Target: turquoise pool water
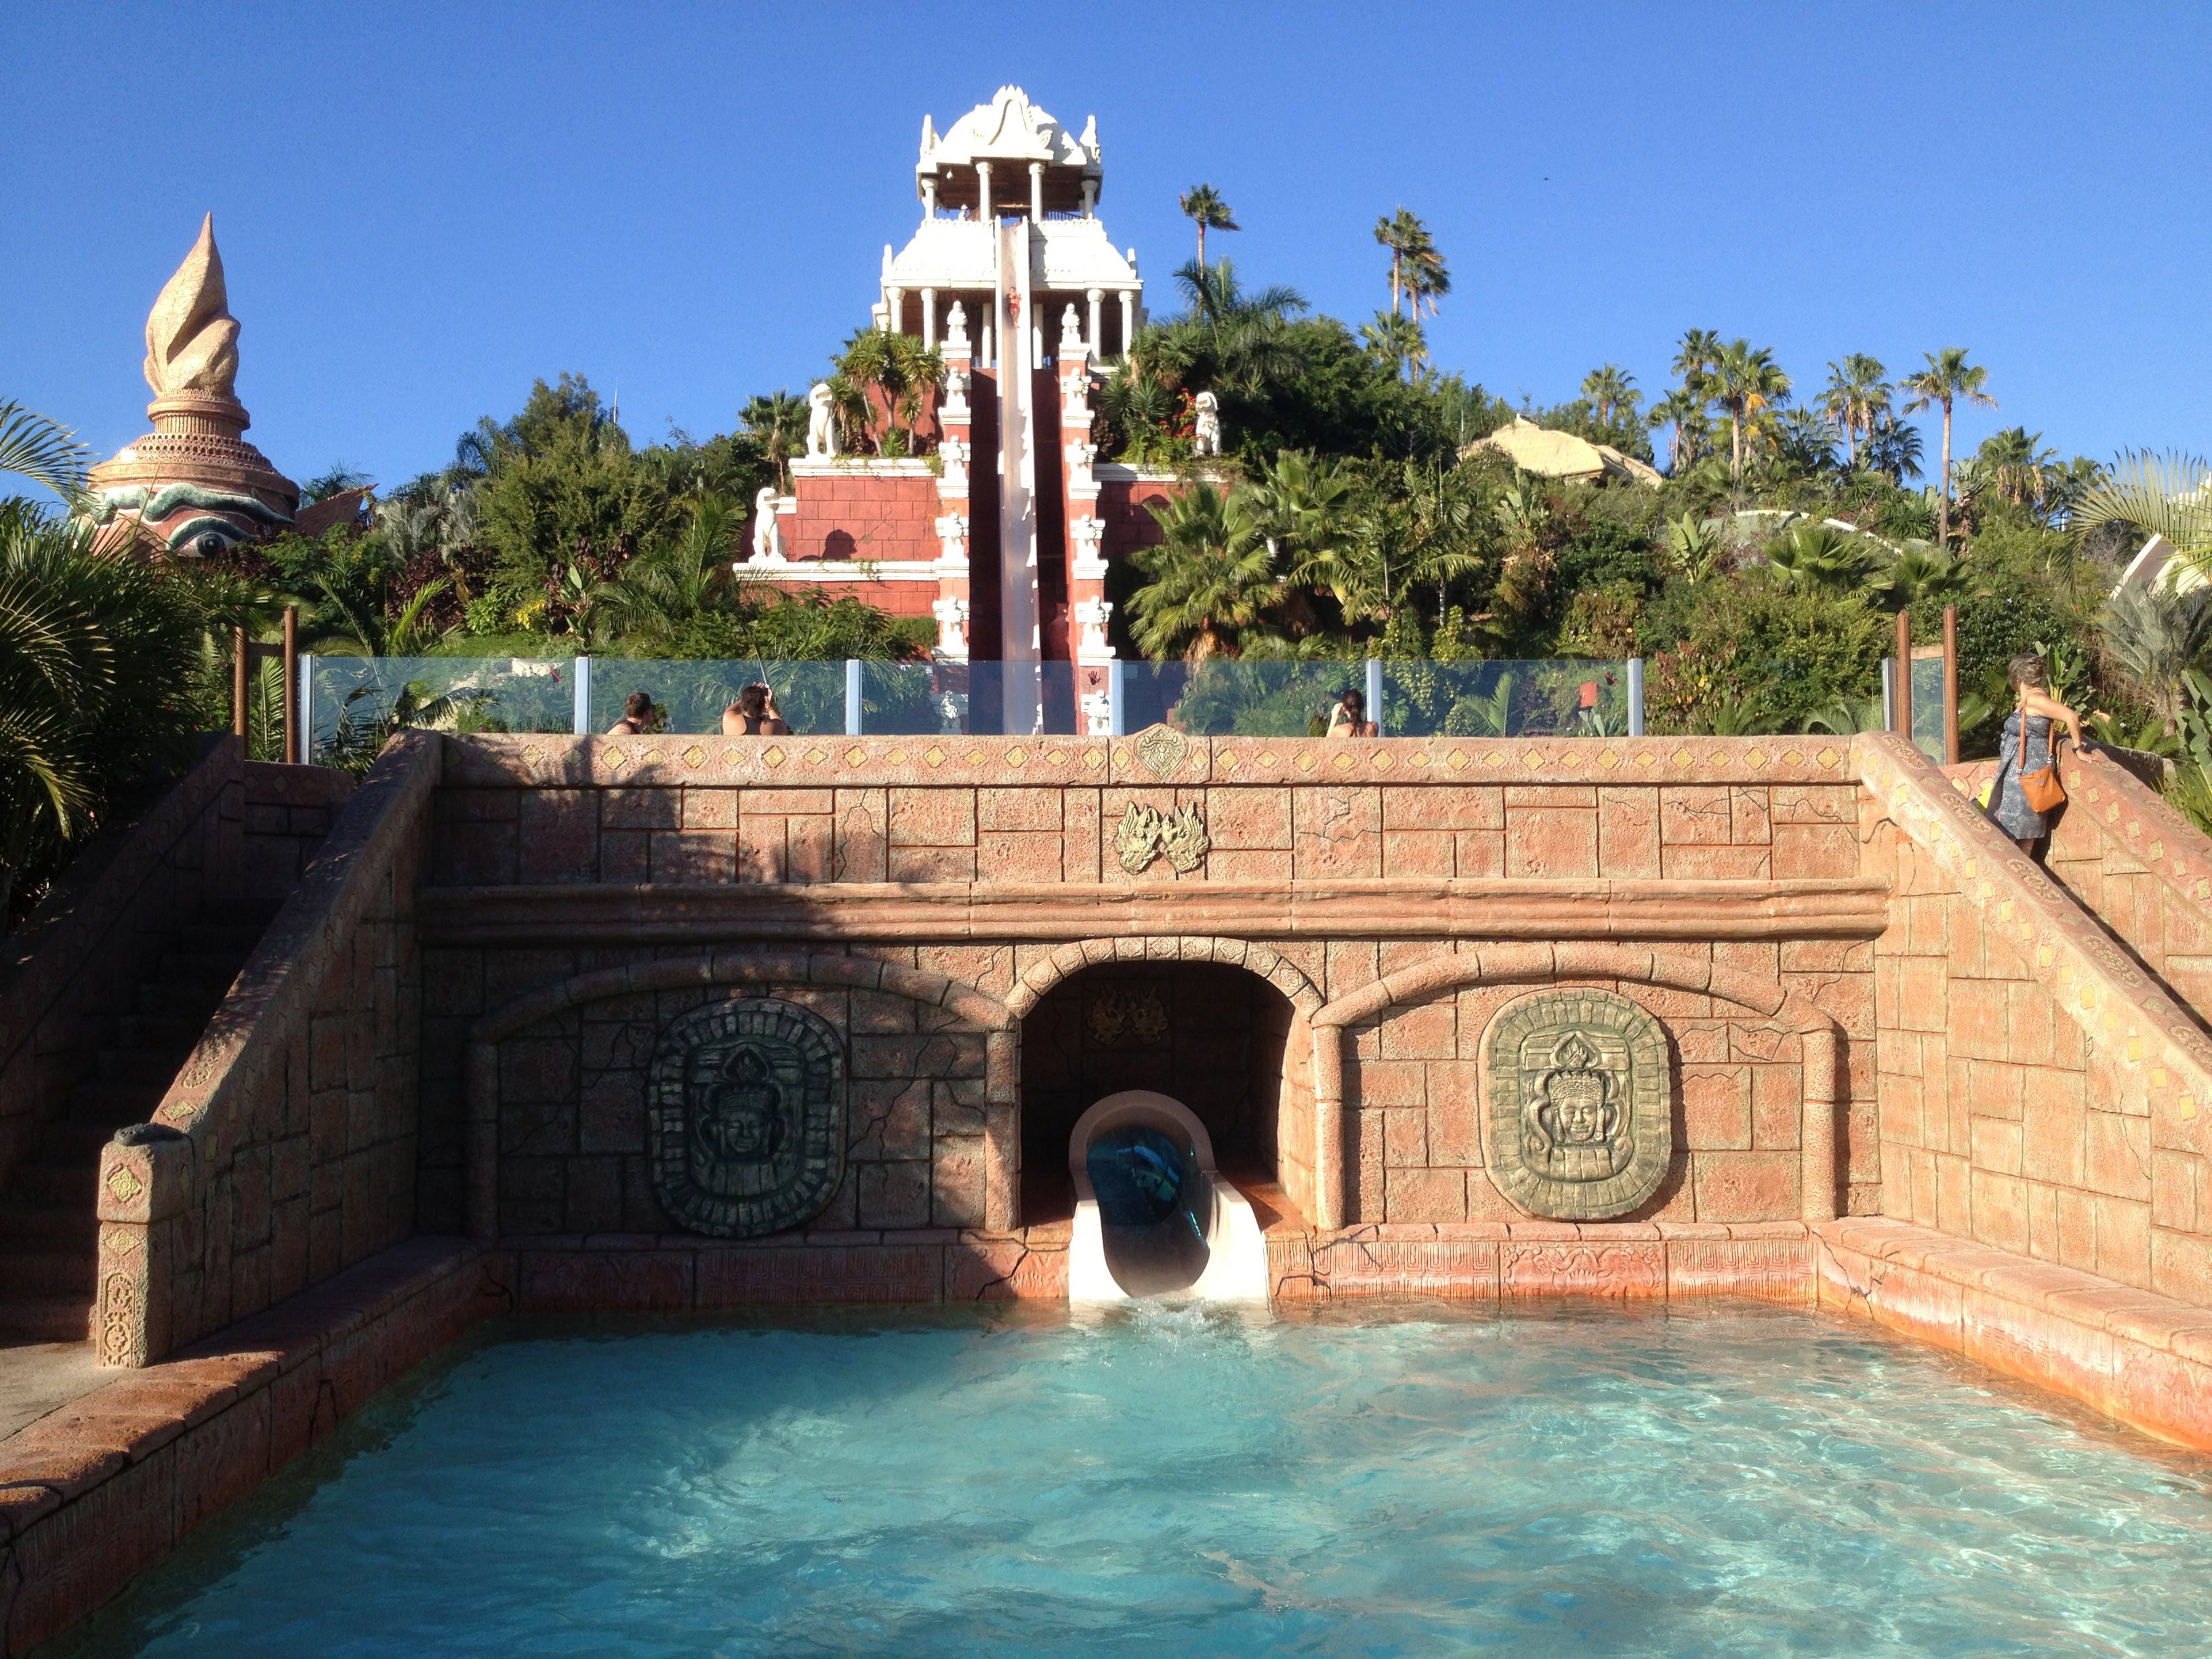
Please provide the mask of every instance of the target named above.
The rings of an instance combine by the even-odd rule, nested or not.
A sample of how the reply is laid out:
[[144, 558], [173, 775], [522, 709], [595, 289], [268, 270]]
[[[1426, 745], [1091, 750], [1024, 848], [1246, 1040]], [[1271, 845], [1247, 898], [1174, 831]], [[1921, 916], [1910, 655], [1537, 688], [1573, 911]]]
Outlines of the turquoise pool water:
[[1016, 1316], [896, 1315], [793, 1326], [522, 1328], [470, 1349], [361, 1417], [304, 1467], [211, 1528], [99, 1621], [84, 1650], [96, 1654], [705, 1656], [1329, 1655], [2201, 1654], [2212, 1648], [2212, 1489], [2204, 1464], [2075, 1419], [1936, 1356], [1804, 1316], [1755, 1307], [1670, 1316], [1595, 1309], [1478, 1316], [1406, 1306], [1268, 1324], [1144, 1306], [1087, 1324]]

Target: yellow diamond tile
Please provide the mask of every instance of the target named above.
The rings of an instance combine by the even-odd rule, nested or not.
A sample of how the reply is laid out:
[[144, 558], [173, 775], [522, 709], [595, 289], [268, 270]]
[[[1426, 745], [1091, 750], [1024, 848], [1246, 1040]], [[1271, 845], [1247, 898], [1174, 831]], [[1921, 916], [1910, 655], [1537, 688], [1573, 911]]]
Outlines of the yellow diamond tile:
[[742, 758], [742, 751], [733, 746], [725, 748], [721, 754], [721, 757], [726, 765], [733, 766], [738, 764]]
[[1215, 763], [1223, 772], [1232, 772], [1241, 763], [1239, 757], [1234, 750], [1223, 753]]
[[1302, 771], [1310, 771], [1315, 764], [1315, 757], [1310, 751], [1299, 751], [1295, 758], [1295, 765]]
[[1414, 770], [1425, 769], [1431, 764], [1431, 758], [1426, 750], [1416, 751], [1408, 763]]
[[1783, 753], [1782, 759], [1785, 764], [1795, 766], [1802, 764], [1804, 758], [1803, 752], [1791, 748]]
[[1832, 769], [1838, 758], [1837, 750], [1829, 747], [1825, 747], [1816, 752], [1815, 758], [1819, 764], [1825, 769]]
[[1046, 752], [1045, 758], [1048, 763], [1056, 767], [1064, 764], [1067, 758], [1067, 753], [1064, 749], [1055, 748]]
[[770, 768], [780, 766], [786, 757], [785, 753], [780, 746], [772, 746], [763, 753], [762, 757], [764, 764]]
[[650, 765], [658, 765], [665, 763], [665, 757], [658, 748], [647, 750], [641, 757], [644, 763]]
[[708, 757], [703, 747], [695, 744], [684, 750], [683, 757], [689, 767], [696, 770], [705, 763]]
[[1333, 757], [1333, 763], [1335, 769], [1340, 772], [1347, 771], [1354, 764], [1352, 757], [1340, 750]]
[[526, 747], [522, 753], [522, 757], [527, 764], [534, 766], [543, 759], [543, 752], [534, 745]]
[[1273, 750], [1262, 750], [1257, 758], [1258, 763], [1263, 768], [1271, 769], [1279, 764], [1279, 758]]
[[819, 766], [829, 758], [828, 752], [817, 745], [805, 750], [803, 758], [805, 763], [810, 766]]
[[1760, 749], [1754, 747], [1746, 751], [1743, 757], [1745, 763], [1749, 767], [1756, 769], [1763, 765], [1766, 757]]
[[1677, 767], [1686, 767], [1692, 763], [1693, 757], [1688, 750], [1677, 748], [1668, 757], [1672, 764]]
[[1386, 772], [1391, 768], [1392, 761], [1388, 752], [1378, 750], [1373, 752], [1370, 757], [1372, 765], [1378, 770]]
[[963, 757], [969, 766], [981, 766], [988, 758], [986, 752], [979, 747], [971, 747]]
[[623, 757], [620, 750], [611, 746], [603, 751], [601, 757], [602, 763], [611, 768], [617, 768], [623, 764]]
[[940, 768], [946, 757], [945, 752], [941, 746], [933, 745], [924, 751], [921, 757], [927, 765], [933, 769]]
[[1522, 765], [1532, 773], [1542, 768], [1546, 763], [1544, 756], [1538, 750], [1532, 749], [1524, 751], [1522, 757]]
[[1608, 770], [1615, 769], [1620, 763], [1620, 757], [1610, 748], [1601, 751], [1597, 758], [1597, 763], [1600, 767]]
[[1093, 748], [1085, 750], [1083, 756], [1083, 763], [1088, 769], [1099, 769], [1105, 763], [1105, 752], [1102, 748]]
[[1028, 757], [1025, 750], [1018, 745], [1006, 751], [1004, 757], [1005, 763], [1011, 768], [1018, 769], [1026, 764]]
[[143, 1190], [143, 1183], [128, 1170], [118, 1169], [110, 1175], [106, 1184], [109, 1191], [118, 1202], [129, 1202]]
[[1464, 770], [1470, 763], [1469, 758], [1466, 752], [1461, 750], [1455, 750], [1450, 752], [1446, 763], [1452, 769], [1455, 771]]
[[866, 750], [862, 745], [855, 744], [845, 750], [842, 757], [847, 764], [852, 766], [857, 766], [866, 758]]
[[903, 765], [908, 758], [907, 751], [902, 747], [895, 747], [885, 754], [884, 759], [888, 764], [895, 767]]
[[1657, 763], [1656, 756], [1648, 750], [1639, 751], [1635, 757], [1633, 763], [1640, 768], [1648, 769]]
[[1486, 769], [1498, 769], [1505, 763], [1504, 756], [1495, 750], [1484, 753], [1481, 763]]

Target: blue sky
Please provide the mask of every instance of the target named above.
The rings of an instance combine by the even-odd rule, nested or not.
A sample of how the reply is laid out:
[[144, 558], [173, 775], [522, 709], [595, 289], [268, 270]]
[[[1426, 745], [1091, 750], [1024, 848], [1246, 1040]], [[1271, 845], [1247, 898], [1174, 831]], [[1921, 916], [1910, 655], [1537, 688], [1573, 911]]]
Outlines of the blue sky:
[[1969, 347], [2002, 408], [1961, 417], [1961, 446], [2020, 421], [2063, 453], [2212, 446], [2212, 312], [2204, 297], [2212, 142], [2201, 99], [2212, 9], [2113, 5], [1117, 7], [15, 4], [0, 9], [0, 82], [17, 141], [0, 149], [0, 392], [70, 422], [104, 456], [143, 430], [143, 314], [210, 208], [228, 267], [255, 441], [295, 477], [347, 461], [391, 483], [441, 462], [477, 416], [512, 414], [534, 378], [575, 369], [619, 401], [634, 434], [726, 430], [747, 395], [811, 379], [873, 300], [881, 245], [902, 242], [918, 216], [910, 173], [923, 112], [944, 124], [1012, 81], [1073, 127], [1096, 112], [1107, 166], [1101, 216], [1141, 257], [1158, 311], [1191, 240], [1175, 195], [1201, 179], [1221, 189], [1245, 229], [1218, 239], [1249, 281], [1292, 283], [1321, 308], [1358, 321], [1385, 297], [1374, 219], [1402, 203], [1428, 220], [1455, 283], [1430, 332], [1434, 358], [1509, 398], [1557, 402], [1607, 358], [1657, 391], [1679, 332], [1695, 325], [1768, 344], [1806, 391], [1843, 352], [1870, 350], [1898, 372], [1942, 344]]

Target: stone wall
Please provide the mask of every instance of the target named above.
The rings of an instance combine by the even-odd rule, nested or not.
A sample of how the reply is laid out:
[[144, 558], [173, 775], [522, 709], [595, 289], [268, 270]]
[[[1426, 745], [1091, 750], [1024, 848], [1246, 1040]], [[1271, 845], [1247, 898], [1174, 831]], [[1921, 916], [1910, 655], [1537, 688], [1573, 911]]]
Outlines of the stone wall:
[[240, 897], [247, 907], [273, 909], [296, 888], [355, 786], [349, 774], [334, 769], [248, 762], [244, 767], [244, 870]]
[[781, 519], [786, 557], [794, 561], [812, 560], [884, 562], [934, 561], [942, 547], [933, 525], [939, 512], [936, 479], [921, 462], [910, 463], [911, 476], [888, 476], [863, 469], [874, 462], [838, 470], [811, 471], [803, 465], [793, 482], [798, 512]]
[[341, 813], [313, 866], [270, 927], [148, 1126], [106, 1146], [99, 1177], [100, 1275], [95, 1328], [103, 1364], [142, 1364], [268, 1306], [409, 1236], [415, 1229], [420, 982], [414, 911], [441, 750], [437, 738], [409, 734], [394, 740]]
[[[1477, 1108], [1472, 1056], [1487, 1015], [1530, 978], [1495, 952], [1504, 941], [1587, 941], [1597, 957], [1545, 959], [1542, 978], [1619, 986], [1668, 1028], [1680, 1169], [1635, 1219], [1793, 1221], [1874, 1201], [1880, 1178], [1872, 1114], [1872, 939], [1885, 926], [1883, 894], [1858, 873], [1858, 794], [1847, 747], [1729, 739], [1527, 742], [1189, 740], [1162, 731], [1140, 738], [454, 738], [434, 808], [425, 897], [424, 1224], [462, 1226], [483, 1189], [482, 1231], [510, 1236], [669, 1231], [645, 1171], [644, 1070], [659, 1026], [708, 995], [789, 994], [851, 1041], [856, 1103], [847, 1186], [810, 1235], [1024, 1224], [1016, 1111], [1024, 1042], [1058, 1030], [1054, 988], [1092, 969], [1176, 1002], [1175, 963], [1270, 981], [1240, 1032], [1245, 1080], [1221, 1085], [1270, 1103], [1235, 1149], [1270, 1165], [1286, 1203], [1321, 1226], [1459, 1222], [1504, 1215], [1467, 1132]], [[1116, 838], [1145, 812], [1196, 814], [1211, 842], [1124, 868]], [[977, 1088], [991, 1107], [1004, 1087], [1008, 1144], [975, 1141]], [[1430, 988], [1349, 1015], [1389, 975], [1411, 971]], [[920, 997], [848, 979], [876, 972], [919, 975]], [[480, 1091], [488, 1152], [474, 1174], [469, 1145]], [[946, 984], [975, 1000], [964, 1015], [933, 1005]], [[992, 1041], [1006, 1044], [1008, 1077], [990, 1081]]]
[[22, 928], [0, 944], [0, 1184], [35, 1144], [42, 1125], [61, 1105], [71, 1085], [92, 1073], [106, 1024], [131, 1008], [138, 983], [150, 975], [175, 928], [236, 898], [240, 879], [243, 763], [235, 738], [211, 736], [192, 769], [140, 817], [101, 833], [79, 854]]
[[1894, 886], [1891, 927], [1876, 946], [1875, 978], [1885, 1214], [1949, 1235], [2212, 1307], [2212, 1048], [2194, 1018], [2045, 871], [2029, 860], [1934, 769], [1888, 738], [1863, 738], [1870, 781], [1887, 810], [1868, 843], [1869, 867]]

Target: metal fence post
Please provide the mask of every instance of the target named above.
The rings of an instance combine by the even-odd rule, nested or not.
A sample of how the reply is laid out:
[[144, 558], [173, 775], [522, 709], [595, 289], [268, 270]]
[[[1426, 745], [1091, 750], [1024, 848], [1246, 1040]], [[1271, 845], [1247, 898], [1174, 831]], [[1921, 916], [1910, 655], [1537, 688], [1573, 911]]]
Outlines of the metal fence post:
[[847, 736], [862, 735], [864, 720], [863, 665], [862, 660], [848, 659], [845, 663], [845, 686], [844, 696], [845, 711], [844, 729]]
[[1885, 656], [1881, 663], [1882, 730], [1893, 731], [1896, 728], [1895, 710], [1895, 659]]
[[1117, 657], [1109, 663], [1109, 736], [1119, 737], [1127, 735], [1128, 708], [1127, 699], [1127, 661]]
[[1384, 735], [1382, 723], [1383, 716], [1383, 665], [1381, 659], [1369, 658], [1365, 664], [1365, 693], [1368, 708], [1366, 717], [1376, 725], [1377, 736]]
[[313, 672], [315, 657], [311, 653], [301, 653], [298, 659], [296, 705], [298, 710], [299, 731], [296, 760], [300, 764], [313, 764], [314, 732], [312, 699]]
[[573, 730], [574, 735], [586, 736], [591, 734], [591, 659], [586, 656], [579, 656], [573, 660], [572, 672], [574, 691]]
[[1645, 735], [1644, 659], [1639, 657], [1627, 659], [1627, 734], [1632, 738]]

